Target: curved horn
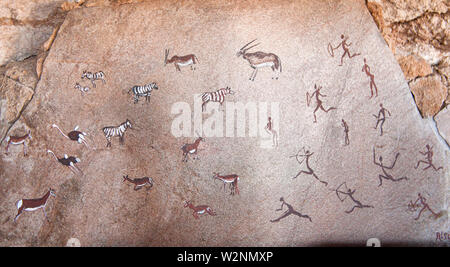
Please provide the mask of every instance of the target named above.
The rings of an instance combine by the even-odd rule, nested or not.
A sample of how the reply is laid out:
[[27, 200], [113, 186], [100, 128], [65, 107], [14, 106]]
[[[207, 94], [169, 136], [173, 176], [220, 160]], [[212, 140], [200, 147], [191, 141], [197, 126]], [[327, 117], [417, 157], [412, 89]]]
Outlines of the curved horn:
[[255, 39], [245, 45], [239, 50], [241, 50], [245, 49], [247, 46], [257, 40], [258, 39]]

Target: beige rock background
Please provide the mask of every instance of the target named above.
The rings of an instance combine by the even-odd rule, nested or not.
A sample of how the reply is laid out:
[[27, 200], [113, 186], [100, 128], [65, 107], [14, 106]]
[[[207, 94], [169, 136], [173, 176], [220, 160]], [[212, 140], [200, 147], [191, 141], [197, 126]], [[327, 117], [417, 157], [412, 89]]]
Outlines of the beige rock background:
[[[3, 17], [1, 27], [28, 37], [0, 36], [1, 78], [1, 141], [9, 134], [21, 134], [31, 128], [34, 134], [29, 157], [22, 157], [20, 148], [12, 148], [12, 155], [0, 157], [1, 177], [0, 246], [64, 246], [72, 236], [78, 238], [83, 246], [154, 245], [273, 245], [364, 244], [368, 238], [376, 236], [389, 243], [432, 245], [446, 245], [435, 241], [436, 231], [448, 231], [448, 167], [442, 172], [420, 172], [409, 165], [417, 161], [427, 142], [433, 144], [435, 165], [448, 166], [448, 150], [438, 133], [448, 125], [447, 115], [440, 113], [448, 102], [448, 9], [445, 1], [368, 1], [367, 6], [362, 1], [310, 4], [306, 1], [289, 5], [283, 1], [245, 4], [233, 0], [221, 6], [222, 15], [208, 20], [209, 11], [216, 14], [217, 4], [174, 3], [170, 1], [49, 1], [41, 8], [42, 1], [17, 1], [0, 8]], [[208, 138], [200, 161], [181, 164], [179, 147], [194, 138], [172, 138], [170, 132], [170, 103], [192, 99], [193, 95], [226, 84], [239, 90], [238, 101], [264, 101], [276, 99], [288, 105], [282, 114], [298, 114], [280, 119], [280, 148], [270, 153], [261, 152], [255, 140], [240, 141], [230, 146], [223, 146], [224, 138]], [[322, 53], [323, 42], [314, 43], [311, 37], [336, 43], [342, 31], [350, 35], [354, 47], [369, 58], [369, 63], [376, 75], [380, 98], [369, 104], [366, 96], [350, 96], [360, 90], [362, 58], [354, 58], [355, 64], [344, 66], [347, 73], [344, 80], [336, 62]], [[350, 216], [344, 213], [352, 202], [340, 203], [329, 190], [306, 175], [296, 180], [289, 179], [301, 168], [289, 156], [305, 145], [309, 145], [314, 154], [311, 164], [321, 176], [331, 180], [330, 189], [346, 180], [362, 202], [377, 205], [373, 211], [359, 210]], [[283, 73], [279, 81], [271, 81], [269, 72], [260, 71], [254, 84], [244, 79], [252, 71], [244, 61], [233, 56], [239, 47], [253, 38], [248, 36], [258, 36], [261, 50], [277, 53], [283, 62]], [[14, 225], [15, 201], [21, 197], [40, 197], [49, 186], [57, 187], [58, 197], [51, 200], [47, 209], [51, 222], [45, 222], [41, 211], [25, 214]], [[402, 153], [393, 175], [407, 175], [412, 180], [404, 184], [387, 182], [379, 191], [376, 176], [381, 171], [370, 162], [373, 145], [389, 163], [396, 152]], [[312, 124], [312, 109], [298, 111], [297, 107], [305, 107], [304, 93], [312, 90], [314, 82], [323, 85], [326, 97], [324, 103], [344, 107], [334, 114], [318, 114], [319, 124]], [[175, 73], [173, 66], [162, 67], [162, 51], [169, 46], [179, 54], [196, 52], [201, 62], [196, 72]], [[124, 121], [129, 116], [140, 130], [127, 132], [125, 145], [120, 147], [115, 139], [112, 149], [104, 149], [105, 140], [99, 128]], [[161, 90], [154, 92], [151, 104], [133, 105], [122, 91], [148, 78], [159, 82]], [[107, 86], [100, 85], [84, 98], [72, 87], [85, 68], [103, 70], [107, 75]], [[445, 215], [438, 219], [427, 216], [418, 222], [413, 220], [414, 214], [405, 212], [409, 200], [415, 200], [417, 191], [427, 191], [430, 204]], [[64, 139], [48, 126], [55, 122], [67, 131], [77, 125], [92, 135], [96, 149], [88, 150]], [[230, 197], [210, 179], [212, 170], [238, 172], [241, 176], [241, 195]], [[388, 132], [383, 140], [374, 130], [368, 139], [362, 125], [372, 125], [371, 115], [377, 112], [380, 101], [395, 115], [385, 123]], [[45, 152], [48, 147], [60, 156], [65, 153], [80, 156], [85, 177], [77, 177], [51, 159]], [[275, 212], [281, 196], [296, 209], [312, 216], [314, 224], [290, 216], [276, 225], [267, 221], [281, 215]], [[351, 128], [351, 141], [358, 145], [348, 149], [329, 149], [341, 138], [340, 116], [350, 116], [362, 129]], [[121, 176], [126, 173], [133, 177], [148, 175], [155, 178], [155, 187], [150, 191], [133, 191], [131, 186], [122, 183]], [[181, 202], [190, 198], [196, 205], [209, 203], [218, 213], [217, 217], [203, 217], [197, 222]], [[214, 41], [203, 39], [199, 24], [232, 32], [232, 39], [220, 32], [211, 32]], [[241, 16], [252, 7], [258, 8], [260, 17]], [[361, 21], [357, 32], [342, 30], [355, 21]], [[159, 43], [154, 42], [154, 32], [172, 32], [178, 30], [180, 34], [158, 35]], [[230, 59], [217, 59], [213, 52], [230, 52]], [[299, 99], [285, 98], [277, 92], [282, 88], [286, 95], [296, 95], [301, 87]], [[272, 18], [278, 14], [284, 23], [272, 20], [267, 26], [262, 18]], [[159, 23], [150, 21], [147, 13], [162, 17]], [[325, 65], [318, 65], [311, 55], [322, 57]], [[13, 44], [18, 37], [26, 39], [20, 47]], [[339, 163], [351, 154], [359, 159]], [[420, 113], [415, 108], [405, 78], [408, 83]], [[372, 13], [381, 33], [381, 37], [367, 10]], [[261, 166], [261, 162], [272, 162], [273, 169]], [[291, 54], [300, 57], [302, 65], [292, 59]], [[383, 36], [395, 56], [384, 46]], [[225, 67], [238, 63], [236, 70]], [[132, 20], [134, 16], [143, 17], [142, 21]], [[290, 36], [291, 44], [284, 42], [286, 36]], [[264, 31], [271, 31], [270, 42]]]

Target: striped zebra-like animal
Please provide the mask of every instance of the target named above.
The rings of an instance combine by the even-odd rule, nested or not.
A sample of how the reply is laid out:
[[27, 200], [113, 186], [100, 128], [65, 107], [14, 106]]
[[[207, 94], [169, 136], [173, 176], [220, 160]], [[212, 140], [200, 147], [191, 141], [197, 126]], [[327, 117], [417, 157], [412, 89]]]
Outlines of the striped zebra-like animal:
[[120, 144], [123, 144], [124, 140], [124, 135], [125, 131], [129, 128], [132, 128], [131, 122], [127, 119], [126, 121], [118, 126], [109, 126], [102, 128], [103, 131], [108, 143], [107, 143], [106, 147], [111, 147], [111, 137], [118, 136], [119, 138]]
[[135, 104], [138, 103], [139, 99], [139, 97], [146, 97], [146, 101], [149, 102], [150, 100], [152, 90], [158, 90], [158, 87], [156, 83], [152, 82], [152, 83], [146, 85], [140, 86], [136, 86], [132, 87], [129, 91], [129, 93], [133, 93], [134, 97], [134, 102]]
[[86, 79], [90, 80], [94, 88], [96, 87], [95, 80], [102, 80], [103, 83], [106, 83], [105, 78], [105, 74], [101, 71], [94, 73], [86, 71], [84, 71], [81, 77], [83, 79], [87, 78]]
[[222, 107], [222, 105], [225, 99], [225, 95], [229, 94], [233, 94], [236, 93], [230, 89], [232, 88], [226, 87], [226, 88], [222, 88], [214, 92], [207, 92], [202, 94], [202, 103], [203, 101], [202, 107], [202, 111], [205, 111], [205, 105], [210, 101], [215, 102], [219, 102]]

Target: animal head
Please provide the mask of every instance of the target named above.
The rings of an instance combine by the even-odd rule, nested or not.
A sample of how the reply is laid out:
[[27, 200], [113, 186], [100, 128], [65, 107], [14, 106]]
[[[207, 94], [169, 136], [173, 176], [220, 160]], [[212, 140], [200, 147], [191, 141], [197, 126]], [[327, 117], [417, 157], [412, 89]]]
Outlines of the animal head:
[[245, 45], [237, 52], [236, 56], [238, 57], [242, 55], [246, 54], [246, 51], [258, 45], [259, 45], [259, 43], [251, 46], [249, 48], [248, 45], [249, 45], [258, 39], [254, 39], [254, 40], [250, 42]]
[[226, 87], [225, 90], [227, 94], [234, 94], [235, 92], [231, 90], [231, 88], [230, 87]]
[[123, 182], [124, 182], [128, 179], [128, 175], [124, 176], [123, 177]]
[[54, 189], [50, 188], [49, 189], [50, 195], [56, 197], [56, 191]]
[[89, 72], [85, 70], [84, 69], [82, 76], [81, 77], [82, 79], [87, 78], [87, 76]]
[[188, 207], [188, 206], [192, 205], [191, 202], [192, 201], [185, 201], [184, 207]]
[[213, 179], [217, 179], [219, 175], [219, 173], [213, 172]]
[[159, 89], [156, 83], [151, 83], [151, 87], [156, 90], [158, 90]]
[[127, 127], [132, 128], [132, 127], [131, 123], [129, 119], [127, 119], [125, 124], [126, 124]]

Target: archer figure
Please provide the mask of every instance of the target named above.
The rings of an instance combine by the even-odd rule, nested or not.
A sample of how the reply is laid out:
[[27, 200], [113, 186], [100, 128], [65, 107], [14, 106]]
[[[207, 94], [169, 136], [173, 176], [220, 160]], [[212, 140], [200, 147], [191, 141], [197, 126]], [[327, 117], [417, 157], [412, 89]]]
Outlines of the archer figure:
[[[373, 206], [369, 205], [364, 205], [359, 201], [354, 198], [353, 195], [354, 194], [356, 190], [353, 190], [353, 191], [349, 188], [347, 188], [347, 186], [345, 182], [340, 185], [340, 186], [336, 188], [336, 194], [340, 201], [343, 202], [346, 198], [346, 197], [342, 199], [340, 198], [339, 193], [344, 194], [350, 197], [350, 199], [357, 205], [353, 206], [350, 210], [344, 211], [349, 214], [350, 213], [356, 208], [374, 208]], [[344, 185], [347, 190], [348, 191], [344, 192], [339, 190], [342, 185]]]
[[348, 125], [344, 119], [342, 119], [342, 124], [340, 124], [344, 127], [345, 139], [345, 145], [349, 145], [350, 141], [349, 143], [349, 139], [348, 132], [349, 134], [349, 129]]
[[[294, 177], [293, 178], [293, 179], [297, 178], [300, 174], [304, 173], [307, 174], [312, 175], [319, 181], [327, 186], [329, 184], [325, 181], [320, 180], [316, 174], [314, 172], [309, 165], [309, 158], [315, 153], [312, 153], [308, 150], [305, 151], [304, 146], [303, 148], [304, 154], [300, 154], [301, 149], [296, 155], [290, 157], [295, 157], [299, 164], [301, 165], [306, 158], [306, 166], [308, 170], [309, 171], [302, 170]], [[302, 161], [301, 159], [300, 161], [299, 157], [303, 157]]]
[[[424, 197], [419, 193], [418, 194], [418, 198], [413, 204], [411, 200], [409, 204], [408, 205], [409, 207], [413, 207], [415, 209], [413, 209], [415, 212], [416, 208], [416, 207], [420, 207], [421, 204], [422, 206], [422, 208], [419, 213], [415, 220], [418, 220], [420, 217], [423, 211], [428, 210], [435, 216], [438, 217], [439, 215], [432, 210], [426, 202], [426, 198]], [[420, 200], [420, 204], [418, 203]]]
[[281, 197], [280, 200], [282, 203], [281, 207], [278, 209], [275, 210], [280, 212], [285, 204], [288, 208], [288, 210], [283, 213], [280, 217], [274, 220], [270, 220], [271, 223], [277, 222], [286, 217], [292, 214], [296, 215], [300, 217], [306, 218], [310, 220], [311, 223], [312, 221], [311, 219], [308, 215], [304, 215], [294, 210], [292, 206], [289, 204], [285, 202], [283, 197]]
[[373, 89], [375, 89], [375, 93], [376, 93], [375, 97], [379, 96], [378, 95], [378, 92], [377, 87], [374, 81], [374, 76], [370, 71], [370, 67], [367, 65], [366, 60], [364, 57], [364, 65], [362, 69], [362, 72], [365, 72], [368, 77], [370, 78], [370, 82], [371, 96], [370, 95], [369, 99], [373, 97]]
[[394, 161], [390, 167], [386, 166], [383, 165], [383, 159], [381, 155], [379, 158], [379, 163], [376, 162], [375, 149], [374, 147], [373, 152], [373, 161], [375, 165], [380, 166], [382, 170], [384, 175], [380, 174], [378, 177], [380, 181], [379, 186], [383, 185], [382, 184], [382, 179], [390, 180], [396, 182], [402, 180], [408, 180], [408, 178], [406, 177], [396, 178], [398, 179], [393, 178], [393, 176], [387, 173], [385, 169], [387, 169], [392, 170], [395, 165], [400, 153], [397, 153], [395, 157]]
[[339, 66], [342, 66], [343, 64], [343, 59], [346, 55], [350, 58], [360, 55], [360, 53], [356, 53], [352, 55], [350, 54], [349, 47], [350, 45], [351, 47], [352, 43], [347, 43], [348, 37], [344, 37], [346, 36], [343, 34], [341, 36], [342, 41], [341, 42], [337, 47], [333, 48], [330, 42], [328, 45], [328, 51], [331, 56], [334, 57], [334, 50], [339, 49], [337, 48], [342, 47], [344, 51], [343, 56], [342, 54]]
[[272, 135], [273, 146], [277, 147], [278, 145], [278, 136], [276, 131], [272, 128], [273, 126], [272, 122], [271, 117], [268, 117], [268, 122], [265, 128], [266, 132], [267, 132], [271, 135]]
[[378, 115], [378, 116], [373, 114], [374, 117], [377, 118], [376, 127], [375, 125], [374, 129], [377, 129], [380, 122], [381, 122], [380, 127], [381, 134], [379, 135], [382, 136], [383, 134], [383, 125], [385, 121], [386, 117], [386, 111], [391, 117], [391, 113], [386, 108], [385, 109], [381, 103], [380, 104], [380, 109]]
[[444, 168], [442, 166], [438, 168], [437, 168], [433, 165], [432, 160], [433, 155], [432, 146], [431, 148], [428, 144], [426, 145], [427, 151], [423, 152], [420, 151], [418, 152], [427, 157], [426, 158], [427, 161], [421, 160], [420, 159], [415, 167], [416, 170], [418, 168], [420, 163], [428, 164], [429, 165], [422, 170], [425, 170], [431, 167], [436, 171], [437, 171]]
[[316, 112], [319, 108], [325, 112], [328, 113], [328, 111], [335, 109], [337, 108], [333, 107], [330, 107], [330, 108], [326, 110], [323, 106], [323, 103], [321, 99], [319, 99], [320, 96], [325, 97], [327, 96], [322, 94], [321, 95], [320, 91], [322, 87], [320, 86], [314, 85], [315, 90], [316, 89], [310, 96], [308, 91], [306, 94], [307, 98], [307, 106], [309, 106], [312, 98], [315, 96], [316, 96], [316, 107], [314, 111], [313, 110], [314, 119], [314, 123], [316, 123], [317, 122], [316, 117]]

